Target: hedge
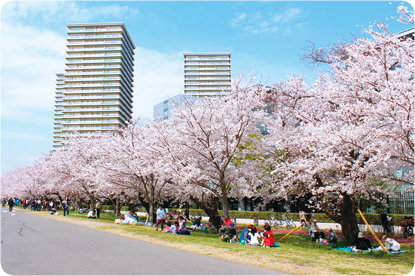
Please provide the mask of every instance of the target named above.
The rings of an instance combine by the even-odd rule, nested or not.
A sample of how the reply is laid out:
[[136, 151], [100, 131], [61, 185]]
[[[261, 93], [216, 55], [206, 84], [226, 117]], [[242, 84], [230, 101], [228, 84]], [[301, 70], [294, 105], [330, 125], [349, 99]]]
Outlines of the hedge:
[[[254, 215], [257, 215], [258, 219], [268, 219], [275, 214], [275, 218], [281, 217], [285, 213], [281, 212], [277, 212], [279, 213], [264, 211], [259, 212], [247, 211], [243, 211], [229, 210], [228, 213], [230, 218], [234, 217], [239, 218], [249, 219], [253, 219]], [[376, 225], [382, 225], [380, 214], [364, 214], [365, 219], [367, 220], [369, 224]], [[331, 219], [324, 213], [312, 213], [312, 219], [315, 219], [319, 222], [336, 223]], [[394, 217], [394, 225], [399, 226], [401, 221], [403, 221], [405, 216], [410, 216], [412, 215], [392, 214], [387, 215]], [[202, 216], [208, 216], [202, 209], [189, 209], [189, 214], [196, 216], [200, 214]], [[300, 221], [299, 213], [287, 213], [288, 218], [292, 218], [293, 221]], [[357, 212], [356, 216], [358, 224], [364, 224], [364, 222], [360, 215]], [[168, 208], [169, 212], [177, 210], [181, 210], [183, 212], [186, 208]], [[219, 215], [223, 217], [223, 210], [218, 210]]]
[[[108, 210], [112, 211], [114, 210], [114, 206], [112, 205], [101, 205], [101, 209], [104, 210]], [[128, 211], [129, 209], [129, 207], [127, 206], [122, 206], [121, 209], [121, 211]]]

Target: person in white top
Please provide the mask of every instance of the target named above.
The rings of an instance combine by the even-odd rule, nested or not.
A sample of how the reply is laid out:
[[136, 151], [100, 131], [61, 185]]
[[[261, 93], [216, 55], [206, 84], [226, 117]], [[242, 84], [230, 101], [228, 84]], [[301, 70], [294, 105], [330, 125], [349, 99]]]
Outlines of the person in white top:
[[250, 238], [250, 242], [249, 240], [248, 245], [255, 246], [260, 246], [259, 240], [258, 240], [260, 237], [257, 231], [256, 227], [251, 227], [253, 228], [249, 229], [249, 233], [248, 234]]
[[385, 235], [384, 235], [381, 240], [384, 244], [386, 249], [390, 251], [400, 251], [400, 244], [393, 239], [389, 238]]
[[96, 219], [95, 212], [91, 210], [90, 210], [87, 216], [87, 218]]

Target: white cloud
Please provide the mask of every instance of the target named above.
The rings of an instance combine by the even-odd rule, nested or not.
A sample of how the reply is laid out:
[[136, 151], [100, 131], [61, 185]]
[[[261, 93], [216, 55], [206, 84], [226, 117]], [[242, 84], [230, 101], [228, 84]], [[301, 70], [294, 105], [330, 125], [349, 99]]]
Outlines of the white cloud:
[[167, 53], [163, 53], [156, 51], [137, 47], [135, 51], [134, 82], [134, 112], [133, 117], [140, 116], [148, 117], [152, 116], [153, 110], [153, 106], [184, 91], [183, 66], [183, 52]]
[[[259, 12], [245, 13], [241, 13], [237, 15], [231, 21], [231, 26], [236, 27], [241, 27], [247, 32], [252, 34], [269, 33], [277, 33], [280, 29], [285, 30], [281, 33], [284, 35], [288, 35], [291, 31], [290, 24], [291, 26], [292, 22], [298, 18], [302, 11], [298, 8], [290, 8], [279, 14], [274, 14], [270, 13], [269, 17], [265, 17]], [[295, 25], [297, 29], [302, 31], [305, 30], [304, 25], [300, 22]]]
[[2, 25], [2, 46], [1, 50], [2, 62], [2, 119], [23, 119], [40, 123], [44, 122], [44, 119], [39, 121], [38, 111], [44, 111], [48, 109], [53, 113], [54, 97], [56, 77], [56, 72], [62, 72], [64, 67], [65, 45], [65, 38], [54, 32], [47, 30], [43, 31], [31, 26], [25, 26], [3, 22]]
[[246, 13], [241, 13], [239, 14], [234, 18], [231, 20], [231, 25], [234, 26], [240, 25], [238, 24], [246, 18]]
[[285, 11], [281, 20], [283, 22], [289, 22], [298, 16], [301, 12], [302, 11], [298, 8], [291, 8], [286, 11]]

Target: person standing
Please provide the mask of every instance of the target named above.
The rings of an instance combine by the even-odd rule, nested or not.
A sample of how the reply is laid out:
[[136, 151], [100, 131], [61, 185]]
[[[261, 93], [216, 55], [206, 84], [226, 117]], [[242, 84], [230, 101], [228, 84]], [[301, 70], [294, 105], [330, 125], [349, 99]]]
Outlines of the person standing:
[[37, 211], [40, 211], [41, 209], [41, 205], [42, 203], [40, 199], [38, 199], [37, 204]]
[[97, 214], [97, 218], [100, 218], [101, 204], [99, 200], [98, 199], [95, 207]]
[[63, 215], [66, 216], [66, 215], [69, 216], [69, 208], [67, 198], [65, 198], [65, 199], [62, 203], [63, 211]]
[[14, 204], [14, 202], [13, 198], [10, 198], [8, 201], [9, 208], [9, 212], [12, 212]]
[[161, 224], [161, 230], [163, 231], [164, 220], [165, 212], [161, 205], [160, 204], [156, 212], [157, 217], [156, 226], [156, 231], [158, 231], [158, 226], [160, 222]]

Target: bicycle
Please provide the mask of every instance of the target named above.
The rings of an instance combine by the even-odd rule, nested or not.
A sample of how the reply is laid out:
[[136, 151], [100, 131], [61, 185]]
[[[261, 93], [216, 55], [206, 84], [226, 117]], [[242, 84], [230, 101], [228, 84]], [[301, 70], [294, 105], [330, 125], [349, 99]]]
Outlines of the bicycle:
[[288, 219], [287, 217], [286, 223], [286, 227], [287, 229], [294, 228], [295, 228], [295, 225], [292, 219], [292, 217], [291, 215]]
[[264, 224], [267, 223], [271, 226], [273, 226], [277, 228], [280, 226], [280, 223], [277, 218], [276, 220], [275, 217], [276, 214], [275, 213], [270, 215], [269, 214], [268, 218], [265, 219]]

